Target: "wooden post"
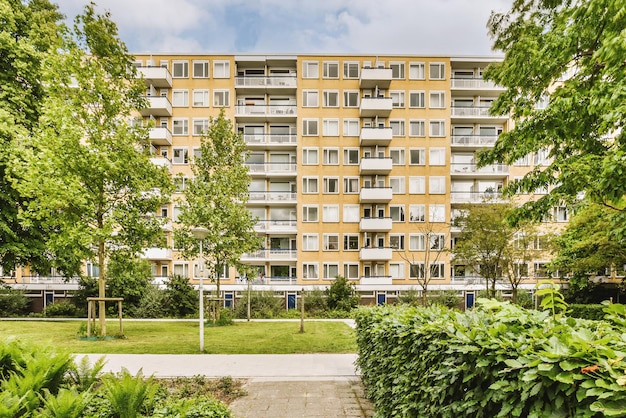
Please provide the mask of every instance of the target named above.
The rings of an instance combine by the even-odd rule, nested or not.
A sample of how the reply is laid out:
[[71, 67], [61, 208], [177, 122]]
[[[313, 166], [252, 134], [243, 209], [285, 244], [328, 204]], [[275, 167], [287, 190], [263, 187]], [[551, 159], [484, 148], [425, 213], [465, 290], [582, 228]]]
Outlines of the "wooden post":
[[300, 329], [300, 333], [304, 333], [304, 321], [305, 305], [304, 301], [305, 295], [304, 287], [301, 292], [301, 314]]
[[122, 315], [122, 300], [119, 300], [118, 303], [119, 325], [120, 323], [120, 335], [123, 335]]

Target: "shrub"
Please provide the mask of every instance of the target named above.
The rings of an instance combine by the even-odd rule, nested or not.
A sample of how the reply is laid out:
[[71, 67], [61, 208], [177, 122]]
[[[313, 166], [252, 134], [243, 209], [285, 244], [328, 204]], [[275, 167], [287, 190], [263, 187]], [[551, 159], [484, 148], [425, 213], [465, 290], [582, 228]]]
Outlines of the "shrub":
[[[251, 317], [254, 318], [274, 318], [281, 317], [286, 311], [284, 299], [276, 297], [275, 293], [271, 291], [254, 291], [250, 293]], [[234, 312], [234, 316], [237, 318], [247, 318], [247, 299], [243, 298], [235, 307]]]
[[0, 284], [0, 317], [7, 317], [22, 316], [27, 314], [29, 305], [29, 300], [22, 290], [13, 289], [4, 284]]
[[172, 275], [166, 283], [164, 306], [165, 311], [168, 316], [184, 318], [185, 317], [196, 316], [198, 312], [199, 298], [198, 293], [189, 282], [189, 279], [178, 275]]
[[358, 306], [359, 300], [359, 296], [355, 285], [342, 276], [337, 276], [333, 282], [326, 290], [327, 305], [332, 310], [350, 311], [352, 309]]
[[605, 315], [604, 310], [604, 306], [600, 304], [570, 304], [569, 307], [568, 315], [575, 318], [579, 318], [593, 320], [602, 320]]
[[151, 416], [155, 418], [178, 417], [211, 418], [229, 418], [231, 415], [227, 405], [220, 401], [207, 396], [199, 396], [186, 399], [177, 399], [169, 401], [163, 405], [155, 409]]
[[165, 292], [156, 286], [150, 285], [145, 290], [139, 302], [138, 306], [133, 309], [132, 314], [134, 318], [161, 318], [166, 316], [166, 296]]
[[45, 317], [65, 317], [65, 318], [78, 316], [78, 310], [74, 304], [68, 301], [62, 301], [47, 305], [43, 312]]
[[435, 304], [443, 306], [450, 308], [458, 308], [462, 300], [459, 296], [456, 291], [448, 290], [437, 291], [429, 292], [428, 299], [430, 305]]
[[328, 306], [326, 301], [325, 292], [320, 289], [314, 289], [309, 291], [305, 292], [304, 300], [304, 304], [305, 312], [311, 316], [324, 316]]
[[146, 413], [152, 410], [154, 399], [158, 389], [158, 385], [154, 383], [152, 378], [145, 379], [141, 370], [134, 377], [125, 368], [120, 374], [114, 375], [105, 375], [102, 381], [104, 388], [104, 395], [111, 405], [112, 410], [121, 418], [133, 418], [137, 417], [142, 413]]

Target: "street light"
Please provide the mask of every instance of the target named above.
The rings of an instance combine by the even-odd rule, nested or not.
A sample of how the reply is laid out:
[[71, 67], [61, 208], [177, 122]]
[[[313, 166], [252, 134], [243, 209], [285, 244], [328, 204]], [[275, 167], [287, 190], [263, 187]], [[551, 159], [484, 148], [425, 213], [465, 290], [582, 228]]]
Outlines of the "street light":
[[209, 230], [205, 228], [199, 227], [195, 227], [191, 231], [195, 239], [199, 241], [199, 253], [200, 257], [199, 272], [199, 329], [200, 347], [200, 351], [203, 352], [204, 350], [204, 309], [203, 286], [204, 267], [203, 248], [203, 241], [209, 234]]

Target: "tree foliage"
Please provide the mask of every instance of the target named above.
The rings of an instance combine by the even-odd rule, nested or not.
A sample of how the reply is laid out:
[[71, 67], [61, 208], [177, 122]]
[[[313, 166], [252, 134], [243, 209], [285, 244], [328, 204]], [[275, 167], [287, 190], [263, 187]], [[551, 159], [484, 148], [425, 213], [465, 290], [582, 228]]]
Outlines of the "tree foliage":
[[[505, 190], [510, 193], [530, 193], [540, 187], [551, 187], [550, 193], [523, 205], [517, 215], [538, 219], [554, 205], [574, 199], [582, 192], [594, 200], [611, 205], [620, 202], [626, 191], [623, 175], [626, 170], [624, 121], [626, 114], [626, 73], [625, 69], [626, 41], [624, 35], [626, 24], [626, 4], [621, 0], [515, 0], [509, 12], [492, 14], [488, 27], [494, 39], [494, 49], [506, 53], [503, 62], [491, 66], [484, 72], [484, 77], [507, 89], [494, 103], [492, 109], [493, 114], [511, 114], [516, 127], [500, 136], [494, 148], [481, 155], [479, 164], [499, 162], [510, 164], [522, 157], [541, 150], [549, 150], [549, 159], [545, 166], [536, 167], [520, 181], [510, 183]], [[547, 107], [540, 109], [535, 105], [545, 97], [549, 97]], [[625, 236], [625, 222], [620, 222], [620, 235]]]
[[336, 310], [348, 312], [359, 305], [359, 296], [357, 291], [355, 285], [342, 276], [337, 276], [330, 286], [325, 290], [327, 306], [332, 310]]

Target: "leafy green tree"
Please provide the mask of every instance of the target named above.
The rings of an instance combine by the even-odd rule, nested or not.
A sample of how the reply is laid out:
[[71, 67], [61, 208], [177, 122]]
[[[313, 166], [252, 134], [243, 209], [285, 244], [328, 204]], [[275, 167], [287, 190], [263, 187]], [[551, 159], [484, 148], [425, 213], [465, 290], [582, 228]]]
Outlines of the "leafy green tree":
[[[609, 205], [619, 204], [626, 193], [626, 185], [622, 174], [626, 169], [625, 148], [626, 132], [623, 128], [626, 114], [626, 74], [624, 70], [626, 13], [623, 0], [515, 0], [509, 12], [492, 14], [488, 27], [494, 39], [494, 49], [505, 53], [504, 60], [486, 70], [483, 77], [507, 88], [494, 103], [491, 110], [495, 114], [510, 114], [515, 122], [514, 128], [500, 136], [494, 148], [481, 155], [479, 164], [499, 162], [509, 164], [530, 154], [545, 151], [549, 153], [545, 165], [532, 170], [520, 181], [510, 183], [506, 189], [507, 193], [530, 193], [541, 187], [550, 187], [550, 193], [524, 204], [517, 213], [517, 219], [528, 216], [538, 220], [556, 204], [572, 201], [582, 192], [594, 200]], [[626, 236], [626, 222], [620, 220], [617, 231], [619, 237]], [[547, 107], [535, 106], [547, 98]]]
[[[57, 45], [58, 53], [48, 55], [44, 62], [44, 78], [46, 90], [40, 124], [31, 137], [23, 139], [19, 152], [26, 164], [17, 159], [11, 171], [21, 193], [33, 198], [22, 212], [25, 226], [39, 221], [52, 232], [46, 244], [48, 253], [66, 275], [76, 275], [86, 260], [96, 260], [99, 267], [98, 296], [104, 298], [107, 278], [107, 259], [117, 250], [136, 255], [162, 237], [160, 221], [150, 214], [169, 200], [172, 184], [167, 169], [151, 164], [147, 151], [147, 129], [130, 122], [128, 115], [146, 106], [143, 82], [136, 77], [136, 70], [124, 44], [119, 40], [116, 27], [108, 14], [97, 15], [91, 3], [76, 19], [73, 29], [64, 34], [62, 42]], [[105, 309], [104, 302], [99, 302], [100, 333], [106, 335]]]
[[148, 260], [137, 257], [122, 251], [111, 252], [107, 268], [108, 272], [107, 295], [113, 297], [123, 297], [127, 312], [134, 316], [134, 312], [140, 305], [142, 298], [145, 293], [147, 288], [151, 286], [152, 276], [150, 264]]
[[332, 283], [325, 291], [327, 304], [330, 309], [348, 312], [359, 305], [359, 296], [355, 285], [342, 276], [336, 276], [335, 280]]
[[[255, 219], [246, 207], [250, 179], [248, 170], [244, 163], [246, 159], [246, 146], [241, 135], [235, 132], [231, 121], [226, 118], [222, 109], [218, 117], [212, 120], [208, 130], [202, 137], [201, 142], [200, 155], [195, 158], [192, 166], [194, 177], [185, 191], [185, 197], [178, 220], [179, 226], [175, 232], [178, 246], [184, 249], [183, 253], [186, 258], [195, 257], [199, 252], [198, 245], [191, 232], [194, 227], [202, 227], [207, 229], [208, 235], [204, 241], [203, 254], [209, 265], [209, 278], [216, 283], [218, 300], [220, 296], [220, 268], [225, 265], [245, 269], [239, 260], [243, 253], [255, 250], [260, 247], [260, 238], [254, 231]], [[219, 308], [215, 318], [219, 320]]]
[[45, 93], [42, 74], [44, 58], [57, 43], [59, 36], [59, 23], [63, 16], [57, 12], [57, 7], [46, 0], [0, 0], [0, 175], [0, 264], [7, 271], [19, 266], [28, 264], [43, 272], [49, 265], [44, 246], [46, 231], [39, 222], [34, 221], [27, 225], [21, 224], [18, 214], [31, 198], [19, 192], [9, 178], [8, 165], [13, 157], [11, 151], [20, 138], [30, 135], [36, 126], [42, 111], [42, 104]]
[[188, 317], [198, 312], [198, 296], [197, 292], [189, 282], [188, 278], [178, 275], [172, 275], [166, 283], [165, 298], [165, 304], [164, 308], [168, 316], [179, 317]]
[[22, 290], [16, 289], [12, 289], [10, 286], [0, 283], [0, 317], [6, 317], [21, 316], [27, 313], [29, 305], [29, 300]]

